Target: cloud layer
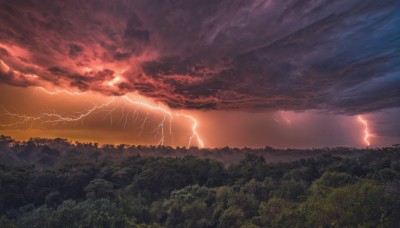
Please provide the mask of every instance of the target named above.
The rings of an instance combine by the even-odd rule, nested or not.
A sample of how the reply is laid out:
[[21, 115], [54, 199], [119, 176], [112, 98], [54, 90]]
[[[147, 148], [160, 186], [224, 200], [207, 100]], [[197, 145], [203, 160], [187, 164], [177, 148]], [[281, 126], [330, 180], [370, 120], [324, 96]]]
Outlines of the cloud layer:
[[83, 91], [90, 90], [112, 95], [136, 92], [165, 103], [174, 108], [195, 109], [242, 110], [296, 110], [321, 109], [340, 113], [353, 114], [400, 106], [400, 2], [395, 0], [342, 0], [338, 1], [322, 0], [293, 0], [283, 1], [261, 0], [249, 1], [227, 0], [172, 0], [168, 1], [122, 0], [115, 1], [99, 0], [77, 1], [12, 0], [0, 2], [0, 82], [20, 86], [48, 86], [69, 87]]

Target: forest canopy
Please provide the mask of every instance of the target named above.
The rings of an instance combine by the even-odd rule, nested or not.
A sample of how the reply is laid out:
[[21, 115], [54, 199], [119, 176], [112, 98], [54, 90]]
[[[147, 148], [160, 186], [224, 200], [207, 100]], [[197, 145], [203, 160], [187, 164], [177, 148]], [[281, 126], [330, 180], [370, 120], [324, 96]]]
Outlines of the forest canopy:
[[[340, 148], [307, 151], [299, 150], [298, 154], [308, 154], [307, 158], [296, 157], [290, 161], [270, 162], [266, 156], [244, 152], [242, 161], [224, 164], [214, 159], [204, 158], [195, 153], [202, 153], [196, 148], [185, 156], [172, 155], [163, 148], [152, 148], [160, 153], [167, 153], [168, 156], [121, 155], [126, 148], [87, 146], [98, 148], [91, 152], [82, 145], [73, 145], [61, 140], [50, 141], [40, 143], [36, 139], [26, 143], [16, 142], [9, 138], [3, 136], [1, 149], [0, 182], [0, 227], [346, 227], [397, 227], [400, 214], [400, 148], [394, 147], [361, 150]], [[208, 152], [216, 154], [221, 153], [232, 154], [233, 149], [225, 148], [223, 152]], [[263, 148], [265, 154], [275, 153], [273, 148]], [[125, 159], [111, 159], [119, 154]], [[60, 144], [65, 144], [66, 151], [61, 149]], [[15, 162], [7, 165], [6, 160]], [[57, 161], [65, 158], [65, 162]]]

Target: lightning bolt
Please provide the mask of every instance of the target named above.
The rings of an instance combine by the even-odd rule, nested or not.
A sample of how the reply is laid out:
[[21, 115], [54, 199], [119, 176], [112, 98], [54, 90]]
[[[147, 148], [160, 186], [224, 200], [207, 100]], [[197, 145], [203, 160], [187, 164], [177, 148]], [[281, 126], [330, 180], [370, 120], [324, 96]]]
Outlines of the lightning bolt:
[[281, 117], [285, 122], [288, 126], [289, 125], [291, 124], [291, 120], [287, 117], [283, 111], [281, 111], [279, 112]]
[[163, 143], [164, 141], [164, 123], [167, 115], [169, 118], [169, 123], [170, 127], [169, 128], [170, 132], [172, 132], [171, 128], [173, 115], [174, 116], [179, 117], [183, 117], [191, 121], [192, 125], [192, 134], [189, 138], [188, 143], [188, 147], [190, 147], [193, 140], [193, 138], [195, 138], [200, 148], [204, 148], [205, 145], [198, 132], [197, 133], [198, 121], [192, 116], [187, 114], [179, 113], [174, 113], [160, 106], [156, 106], [140, 101], [136, 101], [132, 99], [127, 96], [123, 96], [124, 99], [130, 103], [140, 106], [141, 106], [154, 111], [158, 111], [164, 114], [164, 116], [163, 120], [159, 126], [158, 127], [161, 131], [161, 137], [160, 142]]
[[200, 146], [200, 148], [204, 148], [204, 142], [199, 135], [199, 133], [197, 131], [198, 124], [197, 120], [193, 117], [189, 115], [185, 114], [179, 114], [178, 112], [177, 116], [182, 116], [188, 119], [192, 122], [192, 134], [190, 138], [189, 139], [188, 146], [189, 148], [191, 146], [191, 142], [193, 138], [196, 138], [197, 141]]
[[139, 131], [139, 136], [141, 136], [145, 125], [149, 117], [149, 113], [146, 113], [146, 116], [143, 121], [141, 125], [140, 132]]
[[292, 122], [291, 119], [290, 119], [285, 115], [284, 111], [279, 111], [278, 114], [279, 112], [279, 117], [273, 117], [273, 120], [278, 123], [281, 124], [282, 122], [287, 125], [291, 125]]
[[[3, 127], [11, 127], [24, 124], [30, 122], [38, 121], [42, 123], [51, 123], [55, 124], [63, 122], [72, 122], [81, 121], [93, 114], [101, 112], [106, 112], [108, 117], [110, 115], [111, 127], [113, 124], [112, 112], [116, 109], [116, 107], [107, 109], [118, 97], [114, 97], [103, 104], [95, 105], [83, 112], [79, 112], [71, 115], [63, 115], [52, 112], [45, 112], [38, 115], [24, 115], [10, 112], [6, 110], [2, 116], [9, 116], [17, 121], [7, 124], [0, 124]], [[165, 108], [141, 101], [134, 100], [126, 95], [122, 97], [128, 104], [141, 107], [149, 110], [163, 114], [163, 118], [159, 125], [155, 128], [156, 136], [159, 135], [159, 140], [157, 145], [162, 145], [166, 142], [165, 129], [168, 126], [169, 134], [172, 138], [172, 122], [174, 116], [186, 118], [192, 123], [192, 128], [191, 126], [192, 133], [189, 138], [187, 146], [190, 147], [194, 139], [196, 140], [199, 147], [204, 148], [204, 142], [201, 138], [197, 130], [198, 122], [193, 116], [187, 114], [175, 113]], [[58, 90], [50, 91], [42, 87], [37, 88], [50, 95], [65, 94], [72, 96], [82, 95], [82, 93], [65, 90]], [[149, 114], [148, 111], [140, 127], [139, 137], [141, 135], [149, 118]], [[126, 128], [129, 113], [125, 115], [125, 112], [121, 119], [124, 119], [124, 128]], [[136, 108], [131, 117], [135, 120], [139, 117]]]
[[369, 131], [368, 124], [367, 122], [362, 116], [358, 115], [357, 117], [359, 122], [361, 122], [364, 126], [364, 135], [363, 140], [367, 146], [370, 146], [370, 142], [369, 139], [371, 135]]
[[[104, 109], [109, 106], [116, 100], [114, 96], [111, 100], [99, 105], [95, 105], [86, 111], [78, 113], [74, 115], [63, 115], [52, 112], [46, 112], [35, 116], [23, 115], [7, 111], [1, 116], [9, 116], [18, 120], [9, 124], [0, 124], [3, 127], [10, 127], [30, 122], [39, 121], [43, 123], [52, 123], [54, 124], [64, 122], [75, 122], [81, 120], [83, 121], [85, 118], [93, 114], [101, 112], [107, 112], [110, 117], [111, 123], [112, 126], [112, 112], [117, 108], [109, 109]], [[165, 133], [166, 123], [168, 123], [168, 129], [171, 136], [172, 134], [172, 121], [173, 117], [182, 117], [188, 119], [192, 124], [192, 128], [191, 126], [192, 133], [189, 138], [187, 146], [190, 147], [194, 139], [196, 140], [199, 147], [204, 148], [205, 145], [197, 130], [198, 122], [193, 116], [181, 113], [174, 113], [160, 106], [151, 105], [151, 104], [140, 101], [133, 100], [127, 96], [123, 96], [123, 99], [127, 101], [128, 103], [148, 109], [152, 111], [157, 111], [164, 114], [162, 120], [155, 130], [160, 137], [157, 145], [164, 145], [165, 141]], [[149, 113], [147, 113], [140, 127], [139, 137], [141, 135], [149, 118]], [[52, 92], [45, 90], [50, 95], [61, 93], [66, 93], [70, 95], [78, 95], [67, 91], [58, 91]], [[121, 119], [125, 119], [124, 128], [125, 128], [127, 124], [128, 114]], [[136, 109], [134, 113], [137, 119]], [[167, 118], [170, 121], [166, 122]]]
[[12, 113], [7, 111], [1, 116], [8, 116], [19, 119], [20, 120], [9, 124], [1, 124], [0, 126], [7, 127], [9, 127], [26, 123], [30, 121], [39, 121], [45, 123], [53, 123], [55, 124], [61, 122], [75, 122], [81, 120], [83, 121], [85, 118], [99, 110], [110, 105], [114, 100], [114, 98], [111, 99], [111, 100], [105, 103], [100, 105], [96, 105], [93, 107], [89, 109], [84, 112], [81, 112], [74, 115], [66, 116], [65, 116], [55, 113], [46, 112], [36, 116], [22, 115], [16, 113]]
[[[63, 122], [72, 122], [81, 121], [93, 114], [101, 112], [108, 112], [107, 116], [110, 116], [111, 125], [112, 127], [113, 121], [112, 112], [117, 108], [105, 109], [115, 101], [117, 97], [114, 97], [106, 102], [99, 105], [93, 104], [94, 106], [83, 112], [79, 112], [72, 115], [63, 115], [52, 112], [46, 112], [35, 116], [25, 115], [10, 112], [6, 110], [2, 116], [9, 116], [17, 121], [7, 124], [0, 124], [3, 127], [10, 127], [27, 123], [31, 121], [33, 122], [38, 121], [44, 123], [51, 123], [55, 124]], [[180, 113], [176, 113], [166, 108], [157, 105], [153, 105], [147, 102], [134, 100], [126, 95], [121, 97], [128, 103], [137, 107], [138, 106], [151, 111], [158, 112], [164, 115], [162, 120], [155, 130], [156, 136], [159, 135], [158, 145], [164, 145], [166, 140], [165, 135], [166, 121], [168, 118], [168, 124], [169, 134], [173, 141], [172, 127], [173, 117], [184, 118], [190, 121], [192, 125], [191, 129], [192, 133], [189, 138], [187, 146], [190, 147], [194, 139], [195, 139], [199, 147], [204, 148], [205, 144], [197, 130], [198, 126], [198, 121], [191, 115]], [[43, 87], [36, 87], [40, 90], [49, 95], [54, 95], [65, 94], [71, 96], [81, 96], [83, 92], [73, 92], [63, 89], [59, 89], [51, 91]], [[4, 61], [0, 59], [0, 67], [4, 70], [21, 76], [37, 78], [37, 75], [28, 74], [24, 74], [9, 67]], [[122, 70], [115, 78], [108, 82], [108, 86], [112, 87], [123, 80], [121, 76], [126, 70]], [[141, 135], [149, 117], [149, 113], [147, 113], [140, 127], [139, 137]], [[131, 118], [135, 121], [139, 117], [136, 109]], [[125, 116], [124, 128], [126, 128], [129, 113]]]
[[83, 94], [80, 92], [71, 92], [67, 90], [60, 90], [50, 91], [42, 87], [39, 87], [37, 88], [44, 92], [51, 95], [55, 95], [64, 93], [72, 96], [79, 96]]
[[4, 61], [0, 59], [0, 63], [2, 67], [4, 67], [6, 71], [10, 71], [10, 67], [6, 64], [3, 62]]

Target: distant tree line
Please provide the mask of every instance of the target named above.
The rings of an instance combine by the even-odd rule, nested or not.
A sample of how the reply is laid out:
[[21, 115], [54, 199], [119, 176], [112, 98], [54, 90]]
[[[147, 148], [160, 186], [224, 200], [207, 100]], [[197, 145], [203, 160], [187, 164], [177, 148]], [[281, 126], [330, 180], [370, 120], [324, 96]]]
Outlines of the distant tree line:
[[239, 162], [245, 158], [245, 154], [253, 154], [264, 157], [269, 163], [273, 163], [319, 157], [325, 154], [335, 155], [343, 158], [356, 157], [371, 151], [377, 152], [392, 148], [400, 148], [395, 146], [387, 148], [366, 148], [362, 149], [345, 147], [309, 149], [278, 149], [267, 146], [263, 148], [233, 148], [225, 147], [221, 148], [173, 147], [160, 145], [156, 146], [129, 145], [123, 144], [116, 145], [108, 144], [89, 143], [73, 142], [69, 140], [58, 138], [54, 139], [36, 138], [32, 138], [26, 141], [17, 141], [8, 136], [0, 135], [0, 164], [13, 165], [33, 165], [43, 168], [54, 168], [62, 166], [66, 164], [73, 164], [91, 162], [95, 163], [103, 160], [120, 162], [132, 156], [136, 155], [162, 157], [184, 157], [188, 155], [192, 155], [201, 159], [210, 159], [221, 162], [226, 166]]

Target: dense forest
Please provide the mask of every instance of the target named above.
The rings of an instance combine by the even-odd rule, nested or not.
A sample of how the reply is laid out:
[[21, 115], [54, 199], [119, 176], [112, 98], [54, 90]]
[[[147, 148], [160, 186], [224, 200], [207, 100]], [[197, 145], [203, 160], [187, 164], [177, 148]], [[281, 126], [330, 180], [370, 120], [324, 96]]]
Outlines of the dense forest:
[[371, 149], [329, 148], [310, 150], [279, 150], [267, 147], [262, 149], [249, 149], [225, 148], [210, 150], [202, 150], [195, 148], [139, 147], [71, 143], [65, 140], [32, 139], [26, 142], [18, 142], [8, 137], [0, 136], [0, 227], [399, 227], [400, 215], [400, 150], [398, 146]]

